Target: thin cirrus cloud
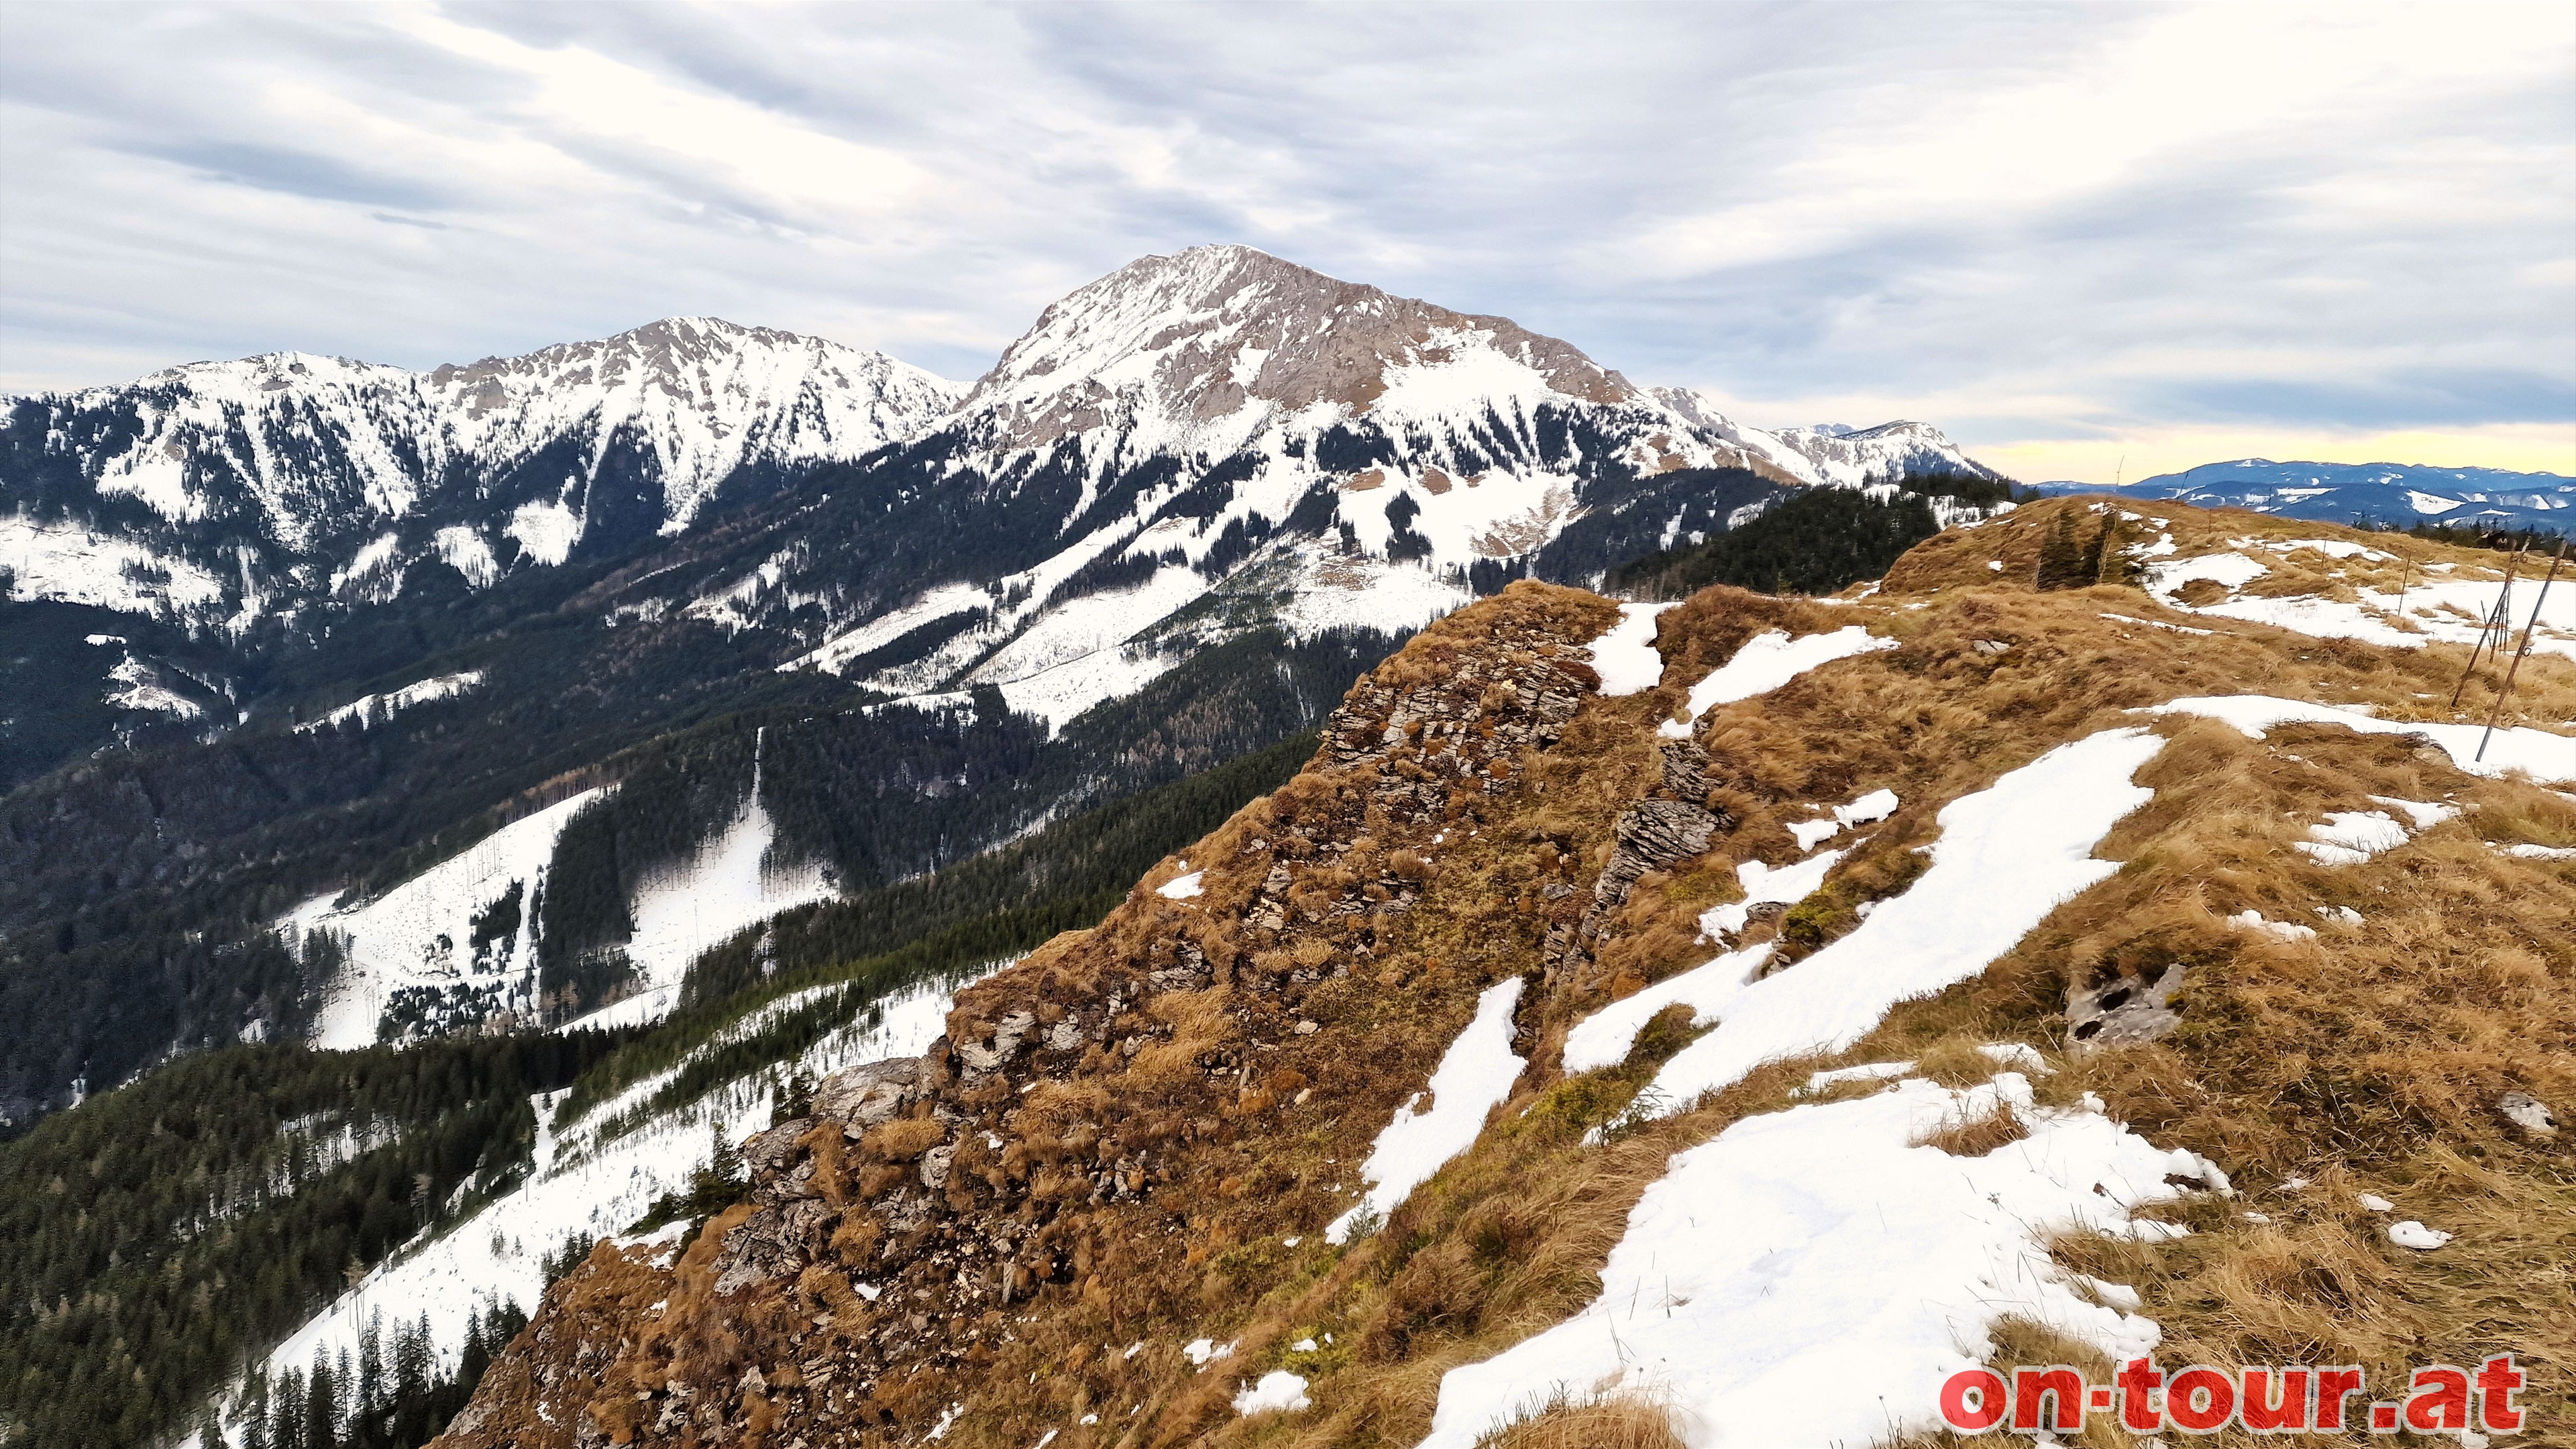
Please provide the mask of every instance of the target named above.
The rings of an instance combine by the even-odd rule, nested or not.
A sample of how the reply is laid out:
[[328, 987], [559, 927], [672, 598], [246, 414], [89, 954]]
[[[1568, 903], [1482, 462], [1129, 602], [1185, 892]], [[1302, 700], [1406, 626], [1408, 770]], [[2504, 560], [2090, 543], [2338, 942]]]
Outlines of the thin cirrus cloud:
[[974, 376], [1053, 298], [1139, 254], [1239, 240], [1330, 272], [1564, 336], [1638, 380], [1703, 386], [1757, 424], [1926, 417], [2026, 476], [2107, 476], [2249, 452], [2576, 468], [2576, 13], [2567, 7], [1874, 5], [1391, 7], [10, 6], [0, 29], [0, 390], [112, 382], [180, 361], [294, 347], [423, 366], [609, 333], [664, 314], [711, 313], [879, 348], [952, 376]]

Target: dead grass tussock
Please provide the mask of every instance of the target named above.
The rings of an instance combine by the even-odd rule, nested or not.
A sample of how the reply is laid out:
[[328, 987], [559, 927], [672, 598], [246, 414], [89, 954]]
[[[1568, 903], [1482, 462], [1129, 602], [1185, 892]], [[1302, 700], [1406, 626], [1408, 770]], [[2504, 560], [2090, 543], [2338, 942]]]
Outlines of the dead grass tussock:
[[1582, 1394], [1561, 1388], [1523, 1420], [1479, 1440], [1477, 1449], [1683, 1449], [1684, 1441], [1674, 1430], [1670, 1409], [1659, 1397], [1647, 1394]]

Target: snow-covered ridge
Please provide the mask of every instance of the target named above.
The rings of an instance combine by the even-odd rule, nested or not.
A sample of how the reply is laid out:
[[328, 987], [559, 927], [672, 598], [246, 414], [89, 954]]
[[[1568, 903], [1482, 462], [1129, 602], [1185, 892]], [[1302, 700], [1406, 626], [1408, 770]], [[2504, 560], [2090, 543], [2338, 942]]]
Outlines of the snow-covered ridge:
[[1103, 424], [1158, 427], [1183, 447], [1222, 438], [1228, 420], [1312, 409], [1420, 411], [1427, 398], [1402, 396], [1407, 387], [1435, 390], [1468, 371], [1479, 397], [1576, 398], [1603, 404], [1638, 400], [1638, 390], [1561, 341], [1530, 333], [1503, 318], [1471, 316], [1336, 279], [1244, 246], [1216, 245], [1140, 259], [1052, 304], [967, 396], [962, 412], [991, 417], [1021, 446], [1036, 446]]
[[1823, 482], [1844, 486], [1895, 479], [1912, 473], [1956, 473], [1996, 480], [2003, 476], [1969, 458], [1936, 427], [1916, 421], [1896, 421], [1864, 429], [1827, 425], [1782, 429], [1775, 435], [1781, 445], [1807, 458]]
[[1972, 459], [1937, 427], [1917, 421], [1895, 421], [1864, 429], [1825, 425], [1766, 430], [1739, 423], [1722, 411], [1711, 394], [1688, 388], [1655, 388], [1652, 395], [1713, 441], [1728, 443], [1745, 452], [1755, 471], [1799, 483], [1852, 487], [1895, 480], [1914, 474], [1956, 474], [1999, 481], [2003, 475]]
[[388, 721], [395, 715], [420, 704], [461, 695], [480, 686], [486, 678], [481, 670], [471, 670], [422, 680], [388, 691], [366, 695], [295, 727], [305, 733], [352, 723], [363, 729]]
[[[683, 529], [724, 481], [750, 465], [797, 466], [851, 460], [921, 432], [953, 406], [961, 387], [886, 356], [803, 335], [681, 316], [606, 338], [423, 372], [292, 351], [171, 368], [127, 384], [10, 400], [43, 408], [53, 417], [47, 447], [88, 474], [102, 498], [131, 497], [172, 525], [247, 515], [287, 554], [309, 554], [356, 526], [388, 526], [425, 512], [457, 518], [407, 557], [440, 556], [480, 587], [501, 569], [493, 551], [508, 538], [531, 559], [558, 563], [584, 531], [591, 487], [610, 466], [643, 472], [660, 488], [663, 532]], [[354, 575], [403, 562], [390, 554], [334, 566], [334, 590]], [[552, 459], [539, 480], [523, 476], [542, 459]]]

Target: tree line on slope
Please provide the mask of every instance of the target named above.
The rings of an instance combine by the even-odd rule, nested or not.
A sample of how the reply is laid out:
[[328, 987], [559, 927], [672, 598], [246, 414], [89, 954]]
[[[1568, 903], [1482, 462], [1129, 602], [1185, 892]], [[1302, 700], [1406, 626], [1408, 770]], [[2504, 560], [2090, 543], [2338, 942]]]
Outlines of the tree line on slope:
[[1905, 551], [1940, 531], [1931, 500], [1941, 498], [1988, 508], [2013, 499], [2012, 484], [1964, 474], [1920, 474], [1901, 479], [1890, 497], [1871, 490], [1819, 487], [1788, 491], [1755, 518], [1695, 543], [1649, 554], [1609, 570], [1604, 588], [1642, 598], [1674, 601], [1715, 583], [1771, 593], [1830, 594], [1859, 581], [1880, 577]]
[[[1062, 930], [1086, 928], [1105, 915], [1153, 863], [1207, 834], [1250, 800], [1279, 786], [1311, 757], [1320, 736], [1310, 732], [1149, 792], [1110, 803], [935, 874], [792, 910], [701, 954], [684, 979], [679, 1008], [658, 1030], [627, 1045], [585, 1075], [557, 1108], [567, 1122], [648, 1075], [680, 1066], [680, 1075], [656, 1097], [663, 1108], [691, 1099], [713, 1086], [785, 1060], [871, 1003], [908, 985], [1012, 957]], [[782, 995], [838, 981], [860, 989], [821, 1010], [790, 1013], [708, 1055], [699, 1049], [722, 1029]]]
[[[425, 1226], [459, 1220], [513, 1185], [534, 1135], [530, 1094], [571, 1087], [567, 1111], [604, 1099], [641, 1073], [687, 1063], [655, 1100], [664, 1109], [784, 1062], [902, 986], [998, 960], [1101, 917], [1143, 871], [1295, 772], [1316, 746], [1311, 733], [1136, 797], [1116, 801], [951, 869], [801, 912], [779, 932], [765, 964], [750, 932], [700, 964], [681, 1012], [653, 1029], [439, 1041], [351, 1053], [258, 1045], [197, 1054], [52, 1117], [0, 1149], [0, 1441], [30, 1449], [167, 1442], [222, 1382]], [[273, 1449], [402, 1449], [433, 1432], [469, 1395], [480, 1364], [459, 1375], [341, 1372], [327, 1384], [253, 1383], [259, 1429]], [[699, 1051], [716, 1031], [786, 992], [838, 981], [843, 987], [711, 1054]], [[491, 1353], [508, 1338], [497, 1319], [484, 1335]]]
[[322, 1052], [291, 1045], [244, 1046], [186, 1057], [122, 1090], [97, 1095], [0, 1148], [0, 1439], [16, 1449], [76, 1449], [160, 1442], [255, 1356], [420, 1232], [468, 1215], [524, 1171], [535, 1128], [531, 1094], [564, 1087], [621, 1043], [623, 1036], [587, 1032], [431, 1043], [399, 1051]]

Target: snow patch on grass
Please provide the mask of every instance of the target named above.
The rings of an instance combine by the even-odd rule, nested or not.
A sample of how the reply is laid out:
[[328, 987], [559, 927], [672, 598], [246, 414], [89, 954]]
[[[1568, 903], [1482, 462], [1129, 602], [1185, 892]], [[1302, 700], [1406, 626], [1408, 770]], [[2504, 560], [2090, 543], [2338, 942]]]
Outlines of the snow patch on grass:
[[2164, 741], [2140, 729], [2114, 729], [2057, 748], [1979, 791], [1953, 801], [1938, 813], [1943, 835], [1931, 849], [1931, 865], [1907, 892], [1884, 902], [1854, 929], [1794, 966], [1746, 986], [1725, 1009], [1717, 1028], [1668, 1061], [1653, 1084], [1671, 1111], [1686, 1110], [1702, 1093], [1726, 1087], [1766, 1060], [1849, 1048], [1899, 1002], [1933, 994], [1978, 972], [2013, 945], [2061, 902], [2114, 873], [2116, 864], [2091, 858], [2091, 852], [2117, 821], [2153, 797], [2129, 778], [2161, 749]]
[[[2161, 1340], [2156, 1323], [2100, 1302], [2048, 1255], [2052, 1237], [2077, 1231], [2162, 1240], [2184, 1230], [2131, 1217], [2133, 1209], [2178, 1197], [2165, 1174], [2198, 1170], [2094, 1112], [2034, 1108], [2026, 1078], [2011, 1072], [1961, 1091], [1917, 1079], [1868, 1097], [1756, 1116], [1671, 1159], [1668, 1174], [1644, 1193], [1601, 1273], [1602, 1294], [1579, 1315], [1489, 1360], [1447, 1372], [1424, 1449], [1463, 1449], [1542, 1406], [1557, 1391], [1651, 1394], [1669, 1403], [1687, 1444], [1862, 1444], [1939, 1431], [1938, 1395], [1945, 1378], [1994, 1352], [1993, 1326], [2007, 1315], [2038, 1321], [2117, 1359], [2149, 1351]], [[1917, 1142], [1945, 1125], [2006, 1110], [2022, 1120], [2030, 1134], [1980, 1157], [1959, 1158]]]
[[1420, 1184], [1475, 1142], [1491, 1109], [1506, 1098], [1526, 1062], [1512, 1051], [1513, 1014], [1525, 982], [1516, 976], [1483, 991], [1475, 1016], [1446, 1051], [1426, 1087], [1434, 1099], [1428, 1112], [1415, 1112], [1420, 1093], [1404, 1103], [1379, 1135], [1360, 1173], [1372, 1187], [1360, 1202], [1326, 1228], [1327, 1242], [1340, 1245], [1365, 1213], [1383, 1220]]
[[1767, 943], [1725, 954], [1705, 964], [1660, 981], [1594, 1012], [1569, 1031], [1563, 1050], [1565, 1074], [1571, 1075], [1617, 1065], [1625, 1060], [1646, 1023], [1668, 1006], [1681, 1003], [1694, 1009], [1693, 1026], [1706, 1025], [1746, 987], [1773, 952], [1772, 944]]
[[1265, 1412], [1296, 1412], [1312, 1407], [1307, 1394], [1308, 1380], [1294, 1373], [1283, 1369], [1270, 1371], [1234, 1397], [1233, 1406], [1240, 1417]]
[[1632, 603], [1620, 605], [1620, 620], [1589, 645], [1591, 663], [1600, 677], [1599, 692], [1605, 696], [1626, 696], [1656, 687], [1665, 664], [1654, 643], [1659, 614], [1674, 605]]
[[2517, 768], [2546, 783], [2576, 780], [2576, 738], [2526, 726], [2496, 729], [2481, 763], [2477, 758], [2483, 727], [2477, 725], [2383, 721], [2357, 710], [2260, 695], [2185, 697], [2143, 711], [2160, 715], [2194, 715], [2224, 721], [2250, 738], [2263, 739], [2266, 731], [2284, 724], [2311, 723], [2338, 725], [2363, 734], [2420, 734], [2434, 742], [2462, 770], [2494, 779]]
[[2330, 812], [2325, 821], [2309, 828], [2309, 839], [2294, 843], [2296, 848], [2323, 865], [2356, 865], [2407, 842], [2409, 831], [2384, 811]]
[[1665, 738], [1688, 739], [1693, 723], [1710, 708], [1771, 692], [1808, 671], [1836, 660], [1898, 647], [1898, 641], [1874, 636], [1857, 624], [1831, 632], [1793, 638], [1784, 631], [1774, 630], [1759, 634], [1742, 645], [1731, 658], [1690, 689], [1685, 719], [1664, 721], [1657, 732]]

